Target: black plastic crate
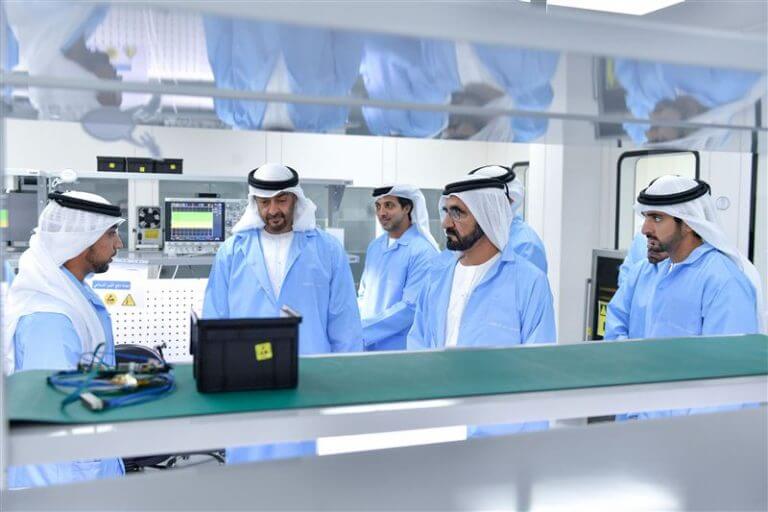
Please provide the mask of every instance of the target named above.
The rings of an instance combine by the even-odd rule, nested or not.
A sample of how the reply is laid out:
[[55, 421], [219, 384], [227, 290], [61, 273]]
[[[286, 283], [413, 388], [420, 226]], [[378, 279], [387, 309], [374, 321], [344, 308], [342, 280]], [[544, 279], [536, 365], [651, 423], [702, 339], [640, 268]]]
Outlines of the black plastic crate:
[[127, 172], [150, 173], [154, 173], [154, 160], [146, 158], [126, 158], [127, 164]]
[[183, 159], [165, 159], [155, 161], [155, 173], [178, 174], [183, 174]]
[[298, 353], [300, 317], [237, 319], [200, 319], [193, 313], [191, 319], [190, 352], [193, 356], [193, 373], [199, 393], [215, 392], [295, 388], [298, 383]]
[[102, 172], [126, 172], [126, 159], [123, 157], [97, 156], [97, 171]]

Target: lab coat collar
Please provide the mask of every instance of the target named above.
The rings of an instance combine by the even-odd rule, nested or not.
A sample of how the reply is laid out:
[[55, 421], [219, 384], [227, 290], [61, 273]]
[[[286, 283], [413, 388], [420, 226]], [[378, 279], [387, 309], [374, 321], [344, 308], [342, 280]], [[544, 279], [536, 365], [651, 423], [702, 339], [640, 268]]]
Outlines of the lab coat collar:
[[309, 238], [316, 236], [316, 229], [307, 231], [295, 232], [293, 238], [287, 259], [288, 259], [285, 272], [284, 280], [287, 279], [294, 264], [307, 244]]
[[258, 283], [265, 292], [266, 296], [276, 305], [276, 297], [266, 268], [266, 264], [261, 243], [261, 230], [250, 230], [242, 233], [252, 233], [247, 244], [243, 244], [242, 250], [246, 251], [245, 246], [247, 246], [246, 258], [256, 275]]
[[[692, 265], [699, 261], [703, 256], [711, 251], [716, 250], [713, 246], [706, 242], [703, 242], [700, 246], [693, 250], [685, 260], [675, 265], [676, 267], [680, 267], [688, 265]], [[663, 269], [665, 273], [668, 272], [672, 260], [668, 258], [656, 265], [657, 269], [661, 270], [663, 264]]]
[[[451, 258], [441, 258], [434, 264], [433, 271], [446, 275], [442, 282], [442, 288], [436, 303], [445, 305], [446, 311], [450, 302], [450, 294], [452, 290], [453, 278], [455, 272], [456, 266], [460, 264], [458, 260], [459, 252], [454, 252]], [[485, 283], [493, 279], [499, 272], [503, 265], [515, 260], [514, 254], [506, 255], [503, 251], [500, 258], [495, 263], [486, 273], [481, 280], [475, 287], [472, 294]], [[444, 316], [438, 324], [436, 335], [436, 339], [441, 340], [446, 340], [446, 334], [447, 316]]]
[[475, 288], [476, 289], [482, 286], [487, 282], [493, 280], [500, 270], [502, 266], [515, 261], [515, 257], [510, 250], [508, 255], [501, 251], [500, 256], [496, 262], [491, 266], [480, 281]]
[[[417, 228], [415, 224], [412, 224], [397, 240], [396, 238], [392, 245], [387, 247], [386, 251], [395, 250], [399, 245], [408, 246], [411, 240], [415, 237], [421, 235]], [[388, 234], [385, 233], [385, 243], [388, 243]]]
[[[242, 231], [234, 236], [248, 236], [248, 243], [240, 245], [240, 249], [246, 256], [247, 261], [252, 267], [256, 275], [258, 283], [272, 302], [276, 305], [278, 301], [269, 278], [264, 258], [263, 249], [261, 245], [261, 229]], [[291, 268], [299, 256], [306, 245], [308, 239], [317, 236], [316, 229], [305, 231], [295, 231], [289, 251], [284, 280], [288, 278]], [[252, 250], [252, 244], [257, 244], [258, 250]]]

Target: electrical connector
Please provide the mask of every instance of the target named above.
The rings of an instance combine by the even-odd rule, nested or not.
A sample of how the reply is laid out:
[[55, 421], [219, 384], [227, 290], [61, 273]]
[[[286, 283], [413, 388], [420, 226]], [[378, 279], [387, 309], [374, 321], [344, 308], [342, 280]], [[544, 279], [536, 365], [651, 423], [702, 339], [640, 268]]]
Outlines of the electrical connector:
[[84, 392], [79, 395], [81, 402], [89, 409], [93, 411], [99, 411], [104, 409], [104, 401], [100, 398], [90, 392]]
[[135, 389], [139, 386], [137, 378], [129, 373], [115, 375], [110, 381], [110, 382], [116, 385], [120, 386], [124, 389]]

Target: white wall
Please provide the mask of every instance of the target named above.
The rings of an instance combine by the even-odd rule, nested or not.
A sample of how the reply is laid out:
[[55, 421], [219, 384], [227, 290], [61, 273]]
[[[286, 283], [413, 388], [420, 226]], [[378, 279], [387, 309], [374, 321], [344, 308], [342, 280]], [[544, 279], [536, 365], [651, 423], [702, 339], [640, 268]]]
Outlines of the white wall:
[[[357, 186], [378, 186], [385, 182], [402, 181], [429, 188], [440, 188], [451, 180], [480, 165], [528, 160], [528, 145], [464, 141], [430, 140], [365, 136], [263, 132], [169, 127], [138, 127], [135, 132], [149, 131], [154, 137], [166, 158], [184, 158], [184, 174], [200, 176], [245, 176], [248, 171], [268, 161], [279, 161], [295, 167], [304, 178], [349, 179]], [[88, 136], [77, 123], [8, 119], [7, 124], [7, 167], [52, 170], [70, 168], [80, 171], [96, 171], [96, 155], [110, 156], [149, 157], [148, 152], [127, 142], [100, 142]]]
[[720, 205], [717, 210], [720, 222], [731, 240], [736, 243], [740, 251], [744, 254], [748, 254], [749, 234], [749, 214], [751, 167], [751, 154], [747, 153], [713, 152], [702, 152], [701, 157], [701, 179], [709, 183], [712, 188], [712, 196], [717, 204], [720, 199]]
[[[550, 121], [546, 138], [551, 144], [532, 144], [527, 195], [530, 199], [528, 221], [541, 235], [546, 247], [549, 266], [548, 276], [553, 294], [558, 333], [558, 343], [569, 343], [584, 340], [584, 323], [586, 280], [590, 275], [592, 250], [601, 244], [603, 209], [603, 199], [608, 192], [612, 198], [615, 192], [605, 190], [603, 179], [606, 163], [606, 147], [596, 144], [593, 127], [586, 123]], [[556, 96], [551, 110], [559, 111], [598, 112], [592, 92], [591, 66], [588, 57], [561, 56], [561, 61], [552, 86], [558, 91], [567, 91], [567, 96]]]

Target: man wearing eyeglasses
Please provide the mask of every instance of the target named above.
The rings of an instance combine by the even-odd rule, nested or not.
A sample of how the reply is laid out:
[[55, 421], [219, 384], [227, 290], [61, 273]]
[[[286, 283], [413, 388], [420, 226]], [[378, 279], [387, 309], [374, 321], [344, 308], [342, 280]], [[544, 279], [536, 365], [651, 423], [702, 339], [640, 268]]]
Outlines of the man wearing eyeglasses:
[[556, 341], [552, 297], [546, 275], [534, 265], [519, 256], [508, 246], [510, 222], [513, 214], [505, 190], [505, 184], [500, 179], [471, 175], [445, 187], [440, 202], [448, 248], [454, 257], [438, 258], [417, 301], [414, 323], [407, 337], [408, 349], [421, 349], [478, 346], [503, 346]]

